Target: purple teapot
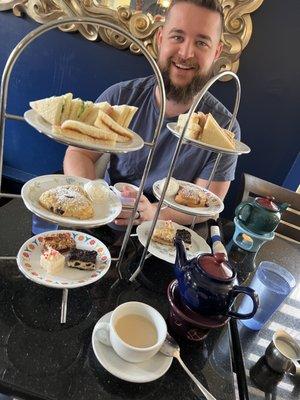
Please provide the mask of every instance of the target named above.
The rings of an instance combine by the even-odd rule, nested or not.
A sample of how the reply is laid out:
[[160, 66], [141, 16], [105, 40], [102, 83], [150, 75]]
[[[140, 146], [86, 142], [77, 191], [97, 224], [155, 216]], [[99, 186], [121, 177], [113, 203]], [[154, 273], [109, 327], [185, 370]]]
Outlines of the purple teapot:
[[[256, 313], [259, 303], [258, 297], [254, 290], [248, 287], [239, 286], [235, 285], [236, 281], [236, 273], [232, 268], [223, 253], [209, 254], [202, 254], [190, 260], [187, 259], [184, 244], [181, 239], [177, 238], [174, 240], [176, 248], [176, 258], [174, 268], [176, 276], [178, 280], [181, 297], [183, 302], [193, 310], [203, 315], [222, 315], [240, 319], [249, 319]], [[251, 313], [243, 314], [230, 310], [236, 297], [241, 293], [251, 297], [253, 304], [253, 308]]]

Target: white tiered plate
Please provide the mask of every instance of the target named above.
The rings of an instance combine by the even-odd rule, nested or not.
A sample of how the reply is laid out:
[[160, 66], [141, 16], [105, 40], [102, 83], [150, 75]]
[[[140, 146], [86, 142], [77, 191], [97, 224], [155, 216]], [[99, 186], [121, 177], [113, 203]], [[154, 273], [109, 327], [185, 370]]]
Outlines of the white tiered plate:
[[[183, 212], [190, 215], [199, 216], [212, 216], [217, 214], [223, 211], [224, 205], [221, 199], [209, 190], [202, 188], [195, 184], [180, 180], [176, 180], [180, 186], [189, 186], [194, 187], [198, 190], [203, 192], [207, 197], [209, 205], [208, 207], [189, 207], [184, 205], [178, 204], [175, 200], [175, 195], [171, 196], [166, 194], [163, 202], [170, 207], [178, 211]], [[161, 196], [160, 185], [162, 181], [156, 181], [153, 185], [153, 192], [156, 198], [159, 200]]]
[[[26, 277], [35, 283], [54, 288], [67, 289], [75, 288], [88, 285], [98, 280], [104, 276], [110, 267], [111, 261], [111, 256], [107, 247], [98, 239], [90, 235], [76, 231], [60, 230], [55, 230], [36, 235], [25, 242], [20, 249], [17, 256], [17, 263], [20, 270]], [[96, 261], [96, 270], [90, 271], [86, 271], [73, 268], [65, 267], [63, 271], [58, 275], [53, 275], [47, 274], [45, 270], [40, 266], [40, 259], [42, 247], [42, 238], [47, 235], [59, 233], [63, 233], [68, 231], [75, 240], [77, 249], [90, 250], [94, 250], [98, 253]]]
[[[236, 149], [228, 149], [221, 147], [207, 144], [195, 139], [189, 138], [184, 137], [183, 140], [184, 143], [190, 143], [204, 149], [209, 150], [215, 152], [227, 154], [237, 154], [235, 155], [245, 154], [249, 153], [251, 150], [247, 145], [242, 142], [235, 140]], [[181, 132], [178, 128], [176, 122], [172, 122], [167, 124], [167, 128], [171, 131], [170, 132], [179, 138], [181, 137]]]
[[93, 202], [94, 216], [89, 219], [80, 220], [76, 218], [66, 217], [61, 216], [47, 210], [40, 205], [38, 200], [42, 193], [50, 189], [63, 185], [72, 185], [74, 184], [84, 186], [84, 184], [88, 182], [88, 179], [77, 177], [73, 177], [62, 175], [45, 175], [30, 180], [22, 187], [21, 196], [27, 208], [37, 216], [65, 227], [72, 227], [91, 228], [107, 224], [113, 221], [118, 216], [121, 211], [122, 207], [121, 201], [115, 193], [110, 190], [109, 199], [100, 204]]
[[[186, 227], [173, 222], [175, 229], [185, 229], [191, 233], [191, 244], [189, 250], [187, 250], [187, 257], [192, 258], [202, 253], [211, 253], [211, 250], [209, 246], [203, 238], [199, 236], [196, 232]], [[174, 264], [175, 262], [176, 251], [175, 246], [164, 245], [151, 240], [148, 249], [149, 253], [157, 257], [170, 263]], [[147, 221], [137, 226], [136, 233], [137, 231], [138, 238], [142, 245], [145, 246], [149, 235], [150, 227], [153, 221]], [[158, 225], [164, 221], [158, 220], [157, 223]]]
[[112, 347], [105, 345], [96, 339], [96, 332], [100, 323], [105, 322], [109, 322], [112, 312], [109, 312], [100, 318], [94, 328], [92, 336], [92, 345], [95, 356], [103, 367], [109, 372], [120, 379], [130, 382], [139, 383], [151, 382], [159, 378], [167, 372], [173, 361], [173, 357], [169, 357], [159, 352], [149, 360], [139, 363], [131, 363], [124, 360], [116, 354]]
[[40, 132], [53, 139], [61, 143], [78, 147], [86, 149], [91, 150], [102, 152], [121, 153], [125, 153], [138, 150], [144, 146], [144, 142], [142, 138], [136, 133], [132, 131], [133, 137], [131, 141], [122, 143], [118, 143], [114, 146], [108, 145], [103, 144], [99, 145], [85, 143], [65, 137], [56, 134], [52, 132], [52, 126], [39, 115], [36, 111], [31, 109], [26, 111], [24, 115], [26, 122]]

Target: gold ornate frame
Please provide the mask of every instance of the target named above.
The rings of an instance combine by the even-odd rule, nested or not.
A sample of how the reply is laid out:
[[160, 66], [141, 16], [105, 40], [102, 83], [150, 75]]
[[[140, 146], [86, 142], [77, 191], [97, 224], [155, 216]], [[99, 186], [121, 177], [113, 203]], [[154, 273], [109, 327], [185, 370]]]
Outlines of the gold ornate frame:
[[[31, 18], [41, 24], [63, 17], [86, 16], [105, 19], [120, 26], [142, 41], [155, 59], [157, 55], [156, 35], [156, 31], [163, 23], [163, 17], [133, 10], [127, 7], [120, 6], [115, 10], [101, 4], [101, 0], [5, 0], [0, 7], [0, 11], [12, 9], [14, 14], [19, 17], [26, 14]], [[225, 20], [225, 28], [222, 39], [224, 45], [222, 54], [215, 64], [214, 69], [214, 74], [227, 69], [237, 73], [239, 65], [239, 59], [242, 52], [247, 45], [252, 35], [252, 23], [250, 14], [260, 7], [264, 0], [220, 0], [224, 10]], [[126, 39], [108, 29], [100, 28], [91, 25], [77, 24], [73, 24], [59, 28], [63, 31], [68, 32], [78, 31], [88, 40], [95, 41], [100, 39], [109, 44], [119, 49], [130, 49], [131, 53], [140, 54], [139, 49]], [[159, 4], [161, 0], [156, 0]]]

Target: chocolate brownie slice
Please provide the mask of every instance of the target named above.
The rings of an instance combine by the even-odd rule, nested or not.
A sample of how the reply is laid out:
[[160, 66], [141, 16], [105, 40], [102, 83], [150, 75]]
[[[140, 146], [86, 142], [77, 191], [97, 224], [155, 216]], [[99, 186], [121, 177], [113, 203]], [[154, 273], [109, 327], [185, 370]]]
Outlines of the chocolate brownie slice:
[[96, 267], [96, 262], [97, 252], [93, 250], [92, 251], [88, 250], [72, 249], [70, 252], [69, 261], [68, 259], [67, 265], [72, 268], [76, 268], [84, 270], [94, 270]]

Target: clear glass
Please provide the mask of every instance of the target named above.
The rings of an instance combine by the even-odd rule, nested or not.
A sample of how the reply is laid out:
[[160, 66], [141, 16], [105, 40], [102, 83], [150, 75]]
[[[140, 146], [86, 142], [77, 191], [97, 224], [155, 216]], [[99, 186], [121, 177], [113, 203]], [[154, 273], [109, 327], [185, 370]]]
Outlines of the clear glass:
[[47, 221], [33, 214], [32, 217], [32, 233], [35, 235], [43, 233], [47, 231], [57, 230], [58, 229], [58, 225], [54, 223]]
[[[255, 290], [259, 297], [259, 301], [260, 303], [257, 311], [253, 318], [244, 320], [240, 320], [244, 325], [253, 330], [260, 330], [287, 297], [295, 286], [296, 282], [292, 274], [284, 268], [275, 263], [267, 261], [262, 261], [259, 265], [250, 285], [249, 286]], [[251, 299], [247, 296], [245, 296], [238, 310], [241, 313], [246, 313], [251, 312], [253, 306]]]

